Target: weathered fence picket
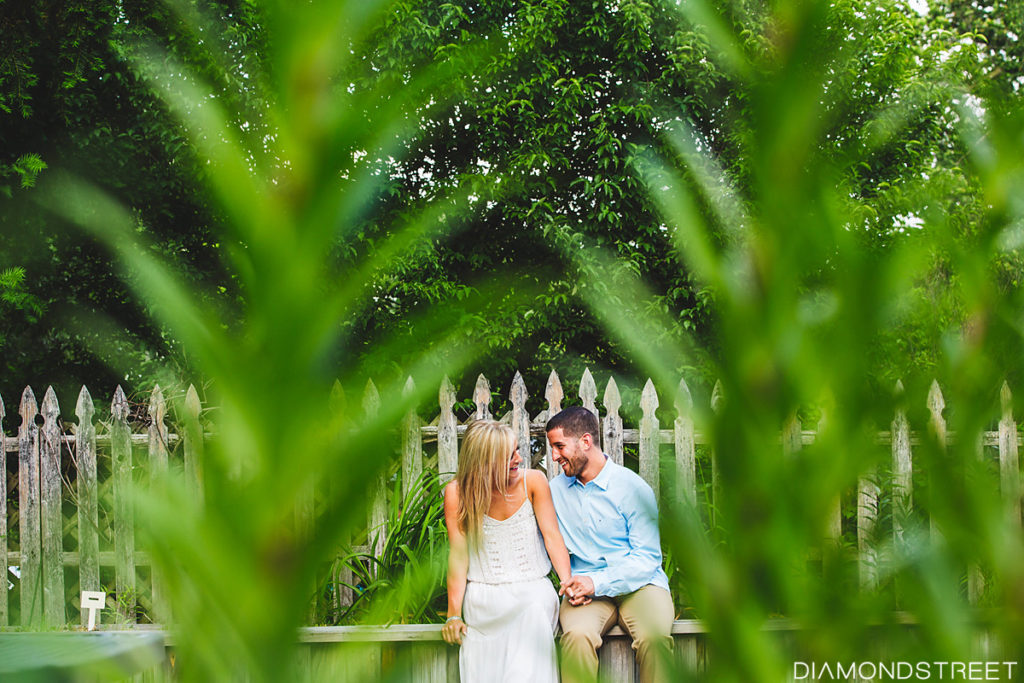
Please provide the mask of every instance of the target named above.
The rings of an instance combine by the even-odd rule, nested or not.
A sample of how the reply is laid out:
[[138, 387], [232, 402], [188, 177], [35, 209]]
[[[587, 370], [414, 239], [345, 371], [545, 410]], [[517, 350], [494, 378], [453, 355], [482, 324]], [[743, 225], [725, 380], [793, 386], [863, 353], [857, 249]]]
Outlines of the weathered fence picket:
[[515, 436], [522, 460], [521, 467], [529, 469], [532, 465], [530, 429], [530, 421], [526, 406], [528, 395], [524, 380], [517, 370], [512, 382], [509, 398], [512, 405], [512, 414], [511, 427]]
[[[402, 489], [403, 499], [407, 498], [415, 483], [422, 471], [422, 435], [419, 418], [415, 406], [411, 406], [404, 418], [402, 425]], [[408, 377], [403, 390], [403, 397], [408, 400], [415, 395], [415, 384], [412, 377]]]
[[652, 381], [648, 379], [641, 396], [641, 405], [642, 415], [640, 425], [639, 456], [639, 474], [652, 488], [656, 497], [660, 497], [660, 469], [659, 465], [660, 449], [660, 438], [659, 421], [656, 414], [659, 403], [658, 397]]
[[474, 419], [478, 420], [487, 419], [491, 419], [492, 415], [490, 410], [491, 392], [489, 382], [482, 373], [478, 378], [474, 391], [473, 398], [476, 408], [474, 415]]
[[[92, 421], [95, 412], [93, 399], [84, 385], [80, 392], [76, 406], [78, 425], [75, 436], [75, 460], [77, 468], [76, 482], [78, 501], [78, 541], [80, 588], [84, 591], [102, 591], [100, 580], [99, 544], [99, 520], [96, 431]], [[88, 624], [87, 610], [81, 610], [80, 619], [82, 627]], [[100, 623], [100, 615], [96, 614], [96, 623]]]
[[41, 557], [39, 442], [39, 426], [36, 421], [38, 410], [33, 391], [26, 386], [20, 407], [21, 424], [19, 430], [19, 527], [21, 550], [19, 566], [21, 577], [21, 604], [22, 624], [33, 627], [41, 626], [43, 618], [43, 580]]
[[[151, 484], [157, 489], [164, 484], [168, 473], [168, 431], [165, 423], [166, 411], [166, 403], [163, 392], [159, 385], [155, 385], [149, 404], [150, 423], [148, 429], [149, 444], [148, 453]], [[151, 571], [151, 590], [154, 620], [164, 624], [170, 617], [169, 606], [165, 592], [163, 574], [158, 566], [152, 566]]]
[[39, 450], [41, 537], [41, 551], [43, 574], [44, 620], [47, 625], [62, 625], [66, 622], [62, 542], [63, 530], [62, 517], [61, 464], [63, 433], [59, 419], [60, 415], [58, 402], [53, 388], [48, 386], [42, 405], [43, 424], [40, 431]]
[[458, 444], [457, 421], [453, 409], [456, 402], [456, 391], [449, 378], [445, 376], [439, 390], [439, 405], [440, 411], [438, 423], [438, 469], [442, 484], [446, 484], [456, 473], [458, 461]]
[[[386, 472], [381, 471], [375, 478], [372, 484], [372, 490], [368, 523], [368, 539], [375, 557], [381, 557], [387, 541], [387, 527]], [[368, 380], [365, 390], [362, 404], [364, 419], [368, 422], [372, 422], [378, 418], [381, 402], [379, 393], [372, 380]]]
[[[545, 399], [547, 403], [547, 418], [549, 419], [561, 410], [561, 402], [564, 396], [560, 380], [556, 372], [552, 370], [547, 381], [545, 389]], [[557, 475], [560, 470], [557, 464], [554, 462], [550, 445], [545, 438], [545, 465], [547, 476], [550, 479]]]
[[122, 618], [134, 621], [136, 591], [134, 513], [129, 495], [132, 482], [133, 452], [128, 423], [129, 406], [121, 385], [116, 388], [111, 407], [111, 452], [114, 484], [113, 499], [114, 514], [115, 588], [118, 608]]
[[693, 400], [688, 386], [684, 380], [680, 380], [674, 403], [677, 415], [673, 428], [675, 454], [676, 496], [685, 506], [696, 506], [696, 457], [694, 423], [692, 416]]
[[603, 449], [616, 464], [622, 465], [624, 461], [624, 446], [623, 423], [619, 411], [622, 405], [621, 396], [614, 377], [610, 377], [605, 392], [603, 401], [606, 411], [602, 433], [603, 441]]
[[203, 500], [202, 475], [201, 465], [204, 445], [200, 417], [202, 405], [194, 385], [190, 384], [186, 392], [183, 407], [183, 451], [184, 473], [186, 483], [196, 500], [200, 502]]
[[[585, 368], [579, 387], [578, 394], [582, 402], [582, 406], [590, 411], [600, 419], [600, 413], [597, 408], [596, 404], [597, 394], [597, 385], [589, 368]], [[599, 434], [601, 433], [601, 429], [599, 428]], [[597, 439], [598, 435], [594, 435]]]
[[[720, 480], [717, 449], [712, 448], [710, 456], [712, 484], [711, 488], [712, 500], [716, 502], [721, 494], [721, 484]], [[710, 406], [712, 410], [716, 415], [720, 415], [724, 407], [724, 390], [719, 379], [718, 379], [713, 387], [710, 402]], [[712, 504], [711, 511], [711, 522], [715, 522], [714, 512], [715, 508]]]
[[[929, 414], [929, 432], [934, 441], [937, 452], [937, 457], [944, 458], [947, 447], [947, 427], [943, 412], [945, 408], [945, 402], [938, 381], [933, 381], [930, 386], [927, 401], [927, 406]], [[933, 541], [939, 542], [942, 538], [942, 532], [934, 515], [929, 515], [930, 532]], [[935, 510], [935, 502], [936, 489], [933, 485], [928, 487], [932, 497], [931, 506]]]
[[1021, 491], [1020, 468], [1018, 457], [1017, 429], [1012, 410], [1012, 395], [1008, 384], [1004, 381], [1000, 391], [1001, 417], [998, 427], [999, 440], [998, 442], [1002, 497], [1006, 508], [1008, 520], [1012, 527], [1021, 528]]
[[[891, 443], [893, 478], [892, 486], [893, 502], [893, 527], [894, 541], [899, 548], [904, 544], [906, 527], [909, 522], [913, 502], [912, 463], [909, 422], [904, 408], [900, 406], [896, 410], [891, 427]], [[895, 394], [898, 400], [902, 400], [904, 393], [903, 383], [898, 381], [895, 388]]]

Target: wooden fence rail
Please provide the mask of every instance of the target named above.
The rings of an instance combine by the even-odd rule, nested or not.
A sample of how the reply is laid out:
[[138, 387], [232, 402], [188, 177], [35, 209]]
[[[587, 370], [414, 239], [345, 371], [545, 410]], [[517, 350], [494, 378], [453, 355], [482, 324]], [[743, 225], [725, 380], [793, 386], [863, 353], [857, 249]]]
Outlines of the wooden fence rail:
[[[63, 625], [78, 615], [77, 600], [67, 592], [65, 568], [78, 567], [78, 590], [103, 590], [103, 576], [118, 596], [139, 596], [157, 622], [168, 613], [162, 575], [151, 567], [141, 595], [138, 568], [151, 566], [148, 554], [136, 547], [135, 526], [127, 492], [137, 469], [144, 465], [152, 480], [161, 477], [176, 458], [199, 497], [205, 436], [200, 427], [201, 403], [194, 388], [189, 386], [175, 432], [168, 430], [166, 400], [159, 386], [150, 395], [146, 425], [132, 425], [128, 400], [119, 386], [113, 394], [109, 420], [96, 429], [94, 404], [88, 388], [82, 387], [75, 408], [76, 426], [65, 431], [56, 394], [48, 388], [40, 408], [31, 387], [23, 391], [16, 437], [1, 435], [0, 453], [16, 453], [16, 471], [0, 479], [0, 565], [14, 570], [7, 573], [20, 598], [16, 606], [9, 605], [9, 590], [0, 590], [0, 627], [18, 624], [31, 627]], [[660, 494], [664, 482], [668, 493], [692, 501], [718, 495], [716, 454], [709, 448], [711, 480], [707, 493], [700, 493], [697, 447], [710, 446], [708, 436], [695, 428], [693, 396], [685, 382], [680, 382], [672, 397], [660, 396], [649, 379], [641, 391], [639, 424], [626, 428], [621, 415], [623, 400], [614, 378], [608, 380], [598, 407], [598, 386], [588, 369], [579, 383], [579, 403], [600, 415], [602, 447], [614, 461], [622, 465], [627, 445], [636, 445], [639, 474]], [[878, 521], [880, 497], [892, 492], [894, 540], [903, 539], [903, 521], [912, 507], [912, 453], [921, 438], [911, 430], [905, 411], [897, 409], [888, 430], [878, 433], [877, 445], [891, 448], [892, 480], [880, 483], [874, 472], [865, 472], [857, 487], [855, 519], [862, 585], [875, 585], [877, 560], [871, 539]], [[456, 390], [447, 378], [439, 386], [437, 416], [426, 422], [411, 410], [400, 424], [401, 451], [397, 458], [404, 494], [425, 466], [425, 444], [436, 449], [436, 469], [443, 481], [454, 475], [458, 460], [458, 442], [469, 421], [493, 415], [489, 381], [481, 375], [472, 391], [472, 412], [464, 422], [455, 415]], [[552, 372], [543, 391], [546, 408], [532, 417], [527, 408], [528, 392], [522, 376], [516, 372], [507, 397], [512, 410], [499, 418], [511, 425], [524, 455], [538, 443], [538, 460], [525, 466], [542, 466], [550, 477], [557, 473], [544, 434], [544, 423], [566, 400], [558, 374]], [[1001, 493], [1013, 524], [1021, 524], [1019, 442], [1009, 387], [1004, 384], [998, 430], [983, 433], [981, 443], [998, 449]], [[369, 550], [379, 557], [386, 543], [387, 472], [372, 482], [368, 515]], [[793, 452], [816, 440], [817, 429], [805, 429], [795, 414], [780, 428], [780, 442], [784, 450]], [[950, 439], [943, 416], [944, 402], [938, 383], [933, 383], [926, 402], [930, 417], [926, 427], [941, 444]], [[371, 380], [362, 397], [363, 413], [371, 416], [379, 411], [383, 399]], [[841, 533], [841, 509], [837, 499], [826, 527], [836, 539]], [[659, 405], [667, 399], [676, 417], [664, 429], [658, 417]], [[981, 589], [981, 573], [974, 567], [969, 572], [969, 595], [975, 599]], [[672, 471], [662, 473], [662, 448], [672, 451]], [[11, 480], [17, 488], [17, 512], [8, 507]], [[338, 591], [338, 604], [352, 604], [352, 590]], [[717, 385], [710, 400], [713, 411], [721, 402], [721, 389]], [[105, 515], [101, 515], [101, 490], [110, 494]], [[16, 513], [18, 542], [8, 533]], [[0, 400], [0, 431], [8, 428]], [[122, 619], [135, 620], [135, 609], [125, 609]], [[409, 378], [404, 392], [413, 393], [416, 385]], [[110, 458], [99, 469], [99, 456]], [[112, 520], [108, 528], [100, 528], [104, 519]], [[300, 506], [311, 515], [311, 506]]]

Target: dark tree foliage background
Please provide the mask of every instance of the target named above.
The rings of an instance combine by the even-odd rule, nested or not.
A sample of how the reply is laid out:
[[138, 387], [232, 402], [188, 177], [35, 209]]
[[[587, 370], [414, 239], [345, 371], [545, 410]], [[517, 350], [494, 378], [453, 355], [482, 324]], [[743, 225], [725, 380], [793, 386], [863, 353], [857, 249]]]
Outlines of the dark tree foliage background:
[[[479, 371], [504, 388], [517, 368], [538, 388], [553, 366], [565, 377], [578, 377], [586, 364], [626, 379], [639, 372], [630, 357], [603, 330], [585, 303], [585, 247], [598, 246], [648, 281], [653, 295], [642, 305], [681, 324], [664, 334], [684, 333], [699, 343], [677, 369], [696, 385], [709, 385], [714, 354], [714, 292], [694, 279], [673, 256], [672, 236], [655, 211], [636, 164], [644, 154], [672, 155], [662, 134], [674, 124], [687, 124], [732, 183], [742, 186], [751, 171], [739, 151], [749, 136], [749, 113], [741, 76], [723, 67], [704, 29], [679, 21], [676, 4], [663, 0], [608, 3], [407, 0], [394, 4], [360, 70], [338, 78], [357, 89], [386, 81], [404, 83], [427, 59], [462, 59], [468, 37], [487, 36], [498, 48], [464, 92], [439, 95], [417, 122], [425, 132], [400, 160], [366, 159], [367, 167], [387, 181], [387, 190], [360, 230], [336, 246], [339, 269], [372, 253], [389, 224], [417, 199], [437, 197], [475, 168], [481, 182], [500, 177], [501, 196], [476, 200], [460, 231], [421, 245], [378, 281], [376, 307], [341, 323], [368, 354], [382, 338], [418, 334], [414, 320], [453, 296], [468, 303], [445, 313], [465, 322], [490, 351], [458, 382], [464, 393]], [[168, 361], [188, 377], [188, 355], [152, 323], [115, 274], [107, 254], [75, 231], [53, 231], [25, 199], [38, 175], [58, 166], [92, 179], [138, 213], [138, 232], [232, 322], [245, 303], [222, 268], [223, 248], [211, 228], [217, 220], [203, 194], [203, 169], [191, 156], [175, 123], [124, 61], [152, 35], [166, 36], [169, 51], [226, 92], [240, 93], [263, 52], [259, 15], [246, 1], [201, 3], [211, 22], [189, 24], [162, 2], [0, 3], [0, 186], [9, 206], [0, 215], [0, 350], [6, 375], [17, 384], [56, 385], [61, 396], [70, 396], [82, 382], [100, 389], [118, 382], [145, 389], [159, 364]], [[855, 158], [891, 124], [901, 138], [844, 175], [851, 196], [868, 200], [861, 227], [868, 246], [883, 250], [895, 240], [913, 240], [921, 218], [913, 212], [923, 191], [951, 198], [942, 208], [967, 241], [980, 210], [978, 190], [961, 170], [964, 153], [952, 132], [959, 113], [942, 88], [954, 82], [1019, 98], [1021, 46], [1008, 27], [1020, 22], [1020, 8], [1008, 2], [989, 12], [977, 2], [935, 2], [927, 18], [901, 3], [850, 0], [831, 4], [829, 44], [843, 44], [849, 55], [846, 73], [835, 73], [825, 110], [836, 112], [823, 156]], [[944, 254], [934, 253], [932, 268], [918, 280], [888, 339], [878, 340], [878, 380], [888, 384], [909, 369], [892, 358], [909, 358], [912, 370], [927, 374], [940, 362], [940, 338], [963, 323], [954, 282], [944, 275]], [[759, 2], [736, 3], [729, 18], [752, 52], [768, 51], [772, 28]], [[228, 47], [226, 73], [202, 62], [204, 31], [216, 32]], [[993, 267], [1007, 287], [1018, 287], [1020, 263], [1009, 257]], [[393, 357], [369, 363], [381, 375], [403, 373], [403, 358]], [[623, 290], [611, 282], [600, 292], [612, 305]], [[719, 238], [727, 241], [737, 225], [721, 224]], [[483, 307], [469, 300], [482, 292], [487, 302]], [[882, 108], [892, 121], [871, 115]]]
[[[186, 59], [190, 47], [177, 18], [164, 2], [125, 3], [101, 0], [85, 2], [0, 3], [0, 146], [0, 190], [6, 197], [0, 220], [0, 269], [10, 276], [4, 283], [0, 339], [4, 373], [18, 385], [55, 386], [61, 396], [71, 397], [82, 383], [104, 392], [118, 382], [134, 387], [151, 373], [157, 359], [168, 359], [186, 370], [188, 358], [150, 322], [140, 304], [124, 285], [108, 253], [76, 229], [53, 228], [54, 221], [26, 199], [37, 174], [49, 168], [64, 168], [94, 181], [138, 215], [137, 230], [154, 250], [171, 260], [198, 293], [232, 302], [231, 282], [221, 268], [220, 244], [211, 235], [211, 212], [203, 194], [203, 169], [195, 164], [182, 135], [161, 104], [127, 64], [126, 56], [151, 34], [178, 36], [170, 45]], [[253, 44], [259, 36], [247, 2], [214, 5], [237, 41], [236, 70], [260, 51]], [[132, 376], [119, 376], [115, 368], [134, 367]]]

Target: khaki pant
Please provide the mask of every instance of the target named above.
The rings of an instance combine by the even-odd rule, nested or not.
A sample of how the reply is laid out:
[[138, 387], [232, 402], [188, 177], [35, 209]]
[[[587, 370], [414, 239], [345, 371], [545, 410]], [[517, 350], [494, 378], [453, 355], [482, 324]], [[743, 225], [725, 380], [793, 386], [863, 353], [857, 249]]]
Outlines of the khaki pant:
[[616, 622], [631, 636], [639, 667], [641, 683], [662, 683], [670, 680], [669, 671], [672, 646], [671, 628], [674, 618], [674, 609], [669, 591], [653, 585], [648, 585], [632, 593], [614, 597], [598, 597], [585, 606], [572, 606], [565, 597], [561, 604], [559, 619], [563, 633], [561, 639], [561, 683], [591, 683], [597, 679], [598, 665], [597, 649], [602, 645], [602, 637]]

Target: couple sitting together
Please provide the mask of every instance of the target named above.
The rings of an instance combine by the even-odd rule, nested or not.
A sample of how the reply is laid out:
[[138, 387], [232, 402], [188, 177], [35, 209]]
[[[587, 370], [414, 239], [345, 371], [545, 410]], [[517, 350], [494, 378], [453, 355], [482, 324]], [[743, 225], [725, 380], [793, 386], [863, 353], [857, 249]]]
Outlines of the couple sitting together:
[[[559, 681], [554, 636], [556, 624], [561, 622], [561, 669], [563, 682], [596, 681], [601, 637], [618, 622], [632, 638], [642, 682], [666, 681], [672, 644], [671, 633], [674, 611], [663, 566], [654, 492], [637, 474], [609, 460], [599, 446], [597, 417], [584, 407], [570, 407], [553, 416], [545, 426], [552, 453], [563, 472], [549, 483], [540, 471], [520, 469], [523, 459], [511, 428], [492, 420], [471, 423], [464, 438], [456, 477], [445, 489], [445, 515], [450, 541], [448, 576], [448, 619], [441, 631], [446, 642], [460, 645], [461, 682], [508, 681], [543, 683]], [[548, 575], [553, 565], [560, 582], [561, 607]]]

